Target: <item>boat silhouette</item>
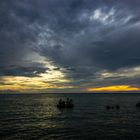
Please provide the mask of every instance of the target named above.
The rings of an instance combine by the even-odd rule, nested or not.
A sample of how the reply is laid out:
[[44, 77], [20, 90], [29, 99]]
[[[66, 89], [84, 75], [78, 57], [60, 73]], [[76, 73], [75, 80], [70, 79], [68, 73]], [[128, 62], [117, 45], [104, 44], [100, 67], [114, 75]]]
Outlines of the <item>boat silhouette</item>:
[[68, 100], [64, 101], [61, 99], [59, 101], [57, 105], [57, 108], [61, 109], [66, 108], [73, 108], [74, 107], [73, 100], [68, 98], [66, 99]]

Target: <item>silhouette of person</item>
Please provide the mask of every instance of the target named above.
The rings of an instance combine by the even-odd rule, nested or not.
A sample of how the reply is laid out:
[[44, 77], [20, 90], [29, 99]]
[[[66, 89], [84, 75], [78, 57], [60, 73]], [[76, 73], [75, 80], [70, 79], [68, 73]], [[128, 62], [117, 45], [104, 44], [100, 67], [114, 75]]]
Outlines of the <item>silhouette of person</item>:
[[62, 100], [61, 98], [59, 101], [59, 105], [61, 106], [63, 101]]
[[62, 107], [65, 107], [66, 104], [65, 101], [62, 101]]
[[70, 99], [68, 97], [66, 101], [66, 105], [67, 107], [70, 103]]

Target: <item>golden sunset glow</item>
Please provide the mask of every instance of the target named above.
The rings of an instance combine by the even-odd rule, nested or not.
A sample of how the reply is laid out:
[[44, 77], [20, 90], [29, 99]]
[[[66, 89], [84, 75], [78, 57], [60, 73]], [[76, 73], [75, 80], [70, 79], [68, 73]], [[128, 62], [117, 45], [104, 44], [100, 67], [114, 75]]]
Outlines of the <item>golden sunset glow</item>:
[[49, 89], [58, 89], [69, 88], [73, 88], [70, 86], [65, 86], [65, 83], [69, 82], [69, 81], [65, 79], [64, 75], [59, 71], [55, 71], [54, 73], [50, 72], [46, 73], [47, 74], [42, 74], [37, 77], [32, 77], [16, 76], [5, 76], [1, 78], [3, 80], [3, 84], [0, 85], [0, 91], [5, 91], [10, 90], [8, 91], [25, 92], [44, 92], [48, 90]]
[[136, 87], [134, 87], [127, 85], [112, 85], [112, 86], [98, 87], [92, 88], [88, 88], [87, 91], [92, 92], [123, 92], [136, 91], [140, 91], [140, 88]]
[[57, 90], [64, 89], [69, 89], [74, 87], [67, 84], [68, 83], [71, 81], [67, 79], [65, 73], [62, 71], [58, 69], [59, 70], [55, 70], [55, 69], [57, 66], [50, 61], [46, 59], [44, 61], [44, 57], [42, 57], [38, 55], [35, 53], [32, 54], [34, 55], [30, 55], [30, 58], [37, 58], [42, 65], [43, 63], [45, 68], [46, 66], [46, 72], [39, 73], [32, 77], [20, 76], [2, 76], [0, 77], [0, 81], [2, 81], [2, 83], [0, 85], [0, 92], [10, 92], [12, 91], [17, 93], [18, 92], [22, 92], [27, 93], [25, 92], [32, 93], [41, 92], [45, 93], [49, 90], [53, 90], [53, 89]]

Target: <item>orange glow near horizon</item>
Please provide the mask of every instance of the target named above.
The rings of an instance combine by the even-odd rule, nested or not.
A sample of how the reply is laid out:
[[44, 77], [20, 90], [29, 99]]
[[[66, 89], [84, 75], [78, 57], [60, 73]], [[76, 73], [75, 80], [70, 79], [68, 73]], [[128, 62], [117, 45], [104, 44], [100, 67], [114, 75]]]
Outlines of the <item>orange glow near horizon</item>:
[[53, 77], [50, 78], [46, 80], [47, 75], [43, 74], [45, 75], [43, 75], [39, 77], [31, 77], [15, 76], [8, 76], [2, 77], [3, 82], [4, 83], [0, 85], [0, 92], [6, 91], [21, 92], [28, 92], [32, 93], [33, 91], [33, 93], [38, 92], [46, 92], [46, 91], [51, 89], [54, 90], [52, 89], [57, 89], [72, 88], [71, 86], [65, 86], [64, 83], [68, 82], [64, 79], [61, 79], [61, 76], [59, 80], [59, 77], [54, 77], [54, 79], [56, 83], [58, 79], [60, 83], [59, 85], [58, 85], [52, 82], [55, 82], [53, 81]]
[[88, 88], [87, 91], [90, 92], [127, 92], [136, 91], [140, 91], [140, 88], [138, 87], [133, 87], [129, 85], [112, 85], [112, 86], [98, 87], [92, 88]]

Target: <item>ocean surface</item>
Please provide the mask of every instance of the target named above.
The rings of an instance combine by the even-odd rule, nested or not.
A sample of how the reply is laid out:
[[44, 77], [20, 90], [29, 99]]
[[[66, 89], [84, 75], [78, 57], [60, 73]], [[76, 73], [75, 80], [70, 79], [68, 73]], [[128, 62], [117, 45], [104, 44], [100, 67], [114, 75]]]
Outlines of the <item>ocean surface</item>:
[[[135, 106], [137, 102], [140, 102], [140, 94], [32, 94], [19, 94], [7, 95], [1, 94], [0, 97], [0, 140], [97, 140], [103, 139], [106, 140], [140, 140], [140, 109]], [[60, 98], [66, 100], [67, 97], [72, 98], [74, 102], [75, 106], [73, 109], [66, 109], [60, 110], [55, 106]], [[116, 108], [108, 110], [106, 108], [107, 105], [113, 106], [120, 105], [120, 109], [117, 110]]]

